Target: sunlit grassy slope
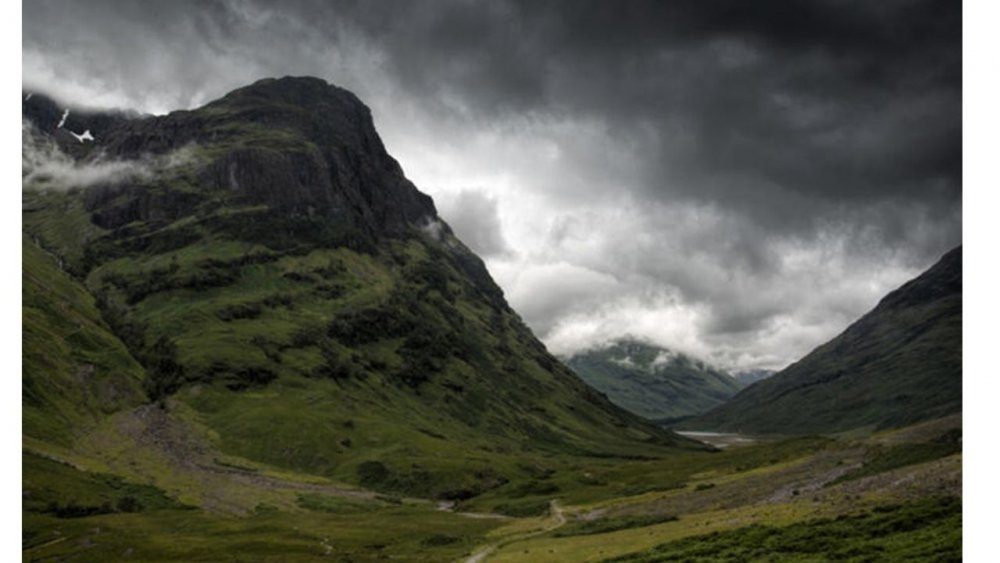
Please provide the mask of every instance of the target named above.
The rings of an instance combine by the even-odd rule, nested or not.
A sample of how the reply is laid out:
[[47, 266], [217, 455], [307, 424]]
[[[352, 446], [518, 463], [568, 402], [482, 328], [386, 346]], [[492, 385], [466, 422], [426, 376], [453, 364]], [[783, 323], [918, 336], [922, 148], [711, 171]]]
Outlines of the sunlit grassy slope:
[[71, 445], [78, 434], [93, 426], [106, 414], [146, 401], [142, 386], [144, 371], [102, 319], [93, 298], [80, 284], [58, 268], [56, 260], [25, 237], [22, 246], [22, 362], [22, 429], [25, 436], [62, 445]]
[[953, 498], [932, 498], [906, 504], [881, 506], [869, 512], [829, 519], [812, 519], [782, 527], [768, 526], [753, 526], [665, 543], [640, 553], [611, 559], [608, 562], [636, 562], [697, 561], [716, 562], [761, 560], [802, 561], [835, 560], [961, 561], [961, 503]]
[[[716, 455], [698, 470], [691, 465], [697, 454], [670, 464], [680, 477], [672, 487], [607, 500], [563, 502], [564, 525], [537, 535], [523, 520], [490, 531], [488, 561], [677, 561], [778, 561], [877, 560], [952, 561], [961, 557], [961, 453], [937, 445], [951, 443], [960, 431], [960, 417], [952, 417], [908, 428], [902, 433], [878, 434], [870, 437], [832, 440], [798, 439], [739, 448]], [[896, 452], [913, 451], [922, 455], [890, 455], [896, 463], [885, 464], [887, 448]], [[652, 482], [668, 463], [649, 463]]]
[[[612, 406], [552, 358], [511, 311], [488, 301], [456, 266], [453, 252], [468, 252], [453, 238], [440, 241], [420, 235], [387, 243], [377, 253], [318, 247], [278, 250], [213, 231], [213, 216], [200, 221], [195, 242], [168, 250], [115, 251], [85, 277], [109, 322], [147, 369], [146, 390], [156, 400], [169, 396], [192, 407], [217, 436], [223, 451], [291, 470], [343, 479], [386, 491], [462, 498], [529, 474], [518, 460], [524, 453], [614, 456], [662, 455], [662, 446], [695, 447]], [[63, 243], [41, 227], [49, 222], [47, 206], [38, 224], [32, 216], [25, 223], [44, 243], [56, 248]], [[36, 205], [66, 206], [76, 195], [49, 196], [38, 197]], [[105, 236], [88, 246], [137, 244], [132, 238], [110, 241]], [[142, 371], [125, 353], [132, 383], [136, 387]], [[25, 376], [42, 379], [31, 367]]]

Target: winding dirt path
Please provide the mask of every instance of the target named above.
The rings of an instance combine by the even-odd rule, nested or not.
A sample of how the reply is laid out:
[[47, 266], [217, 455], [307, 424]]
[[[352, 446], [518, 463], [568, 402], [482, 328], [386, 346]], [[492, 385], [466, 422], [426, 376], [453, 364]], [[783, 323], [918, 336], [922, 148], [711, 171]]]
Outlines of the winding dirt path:
[[565, 525], [567, 521], [562, 508], [558, 500], [554, 499], [550, 501], [550, 512], [555, 521], [553, 525], [548, 526], [520, 534], [515, 535], [498, 542], [483, 547], [475, 551], [472, 555], [465, 559], [465, 563], [481, 563], [496, 551], [501, 548], [553, 531]]

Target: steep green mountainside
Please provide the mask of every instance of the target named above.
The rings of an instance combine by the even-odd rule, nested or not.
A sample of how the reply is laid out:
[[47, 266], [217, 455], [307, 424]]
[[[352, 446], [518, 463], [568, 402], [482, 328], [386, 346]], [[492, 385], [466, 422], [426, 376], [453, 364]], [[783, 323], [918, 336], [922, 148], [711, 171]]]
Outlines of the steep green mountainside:
[[22, 396], [22, 431], [26, 439], [48, 442], [66, 446], [107, 414], [147, 402], [142, 384], [145, 376], [142, 368], [102, 319], [93, 298], [81, 284], [59, 269], [56, 259], [25, 238], [22, 244], [22, 343], [23, 347]]
[[721, 404], [739, 391], [742, 386], [731, 376], [688, 356], [630, 338], [624, 338], [600, 347], [576, 354], [567, 360], [567, 365], [587, 383], [606, 394], [612, 402], [635, 413], [650, 419], [669, 419], [699, 414]]
[[[219, 453], [277, 469], [347, 481], [382, 491], [462, 499], [538, 474], [538, 459], [548, 456], [642, 457], [704, 447], [661, 429], [611, 404], [551, 356], [510, 308], [482, 264], [437, 216], [432, 200], [415, 189], [378, 139], [369, 110], [350, 93], [313, 78], [265, 79], [196, 110], [153, 116], [95, 120], [93, 144], [51, 131], [52, 102], [37, 94], [24, 104], [27, 149], [39, 163], [25, 174], [23, 226], [26, 234], [62, 261], [67, 274], [52, 268], [39, 280], [62, 279], [112, 344], [94, 345], [109, 357], [90, 361], [99, 377], [118, 363], [117, 377], [132, 383], [131, 394], [88, 408], [111, 412], [142, 401], [143, 388], [165, 418], [153, 429], [149, 410], [124, 411], [107, 432], [200, 428]], [[45, 390], [38, 417], [69, 418], [58, 378], [80, 377], [80, 360], [66, 361], [57, 371], [35, 360], [25, 362], [25, 381]], [[74, 176], [62, 180], [38, 154], [72, 154]], [[151, 469], [153, 482], [165, 486], [171, 475]], [[66, 318], [38, 319], [39, 332]], [[61, 432], [51, 429], [35, 432], [42, 438]], [[26, 277], [34, 255], [25, 254]], [[86, 177], [88, 185], [72, 185], [73, 179]]]
[[892, 428], [961, 411], [962, 405], [961, 319], [962, 315], [962, 252], [959, 246], [948, 253], [930, 269], [886, 296], [875, 308], [834, 339], [774, 376], [749, 387], [715, 410], [677, 426], [695, 430], [737, 431], [748, 433], [779, 433], [834, 432], [863, 427]]

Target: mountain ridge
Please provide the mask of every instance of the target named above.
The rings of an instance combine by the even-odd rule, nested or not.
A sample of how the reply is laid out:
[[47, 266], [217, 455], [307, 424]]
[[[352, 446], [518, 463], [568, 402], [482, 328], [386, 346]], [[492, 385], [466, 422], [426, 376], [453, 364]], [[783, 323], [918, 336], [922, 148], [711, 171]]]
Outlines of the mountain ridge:
[[737, 392], [742, 387], [732, 376], [688, 355], [676, 352], [633, 337], [624, 337], [572, 355], [566, 361], [567, 365], [589, 384], [608, 395], [613, 402], [651, 420], [673, 420], [702, 413], [720, 404]]
[[733, 374], [733, 377], [745, 387], [757, 382], [768, 378], [774, 375], [778, 371], [769, 369], [750, 369], [739, 371]]
[[859, 427], [891, 428], [961, 411], [961, 372], [962, 251], [960, 246], [947, 253], [925, 272], [886, 295], [871, 311], [853, 323], [838, 336], [770, 378], [752, 385], [712, 412], [677, 425], [687, 429], [769, 433], [824, 432], [844, 431]]

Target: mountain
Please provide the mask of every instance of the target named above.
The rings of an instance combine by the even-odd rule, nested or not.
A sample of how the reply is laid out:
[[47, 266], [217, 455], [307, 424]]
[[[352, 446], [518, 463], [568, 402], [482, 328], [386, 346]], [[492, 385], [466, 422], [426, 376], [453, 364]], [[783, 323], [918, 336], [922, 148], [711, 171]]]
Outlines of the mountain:
[[[408, 182], [375, 133], [370, 112], [352, 94], [313, 78], [258, 81], [198, 109], [156, 116], [70, 109], [38, 93], [24, 96], [22, 132], [22, 387], [21, 558], [33, 561], [394, 561], [664, 559], [663, 553], [791, 553], [809, 557], [850, 553], [895, 558], [961, 558], [961, 419], [954, 416], [871, 437], [836, 440], [811, 436], [739, 446], [722, 452], [673, 434], [609, 402], [548, 353], [511, 309], [483, 265], [437, 216], [433, 202]], [[617, 360], [657, 368], [673, 363], [708, 372], [699, 362], [633, 345]], [[833, 526], [837, 545], [802, 541], [804, 531], [816, 538]], [[760, 548], [761, 529], [779, 542]]]
[[674, 419], [702, 413], [724, 402], [739, 391], [741, 386], [733, 377], [689, 356], [631, 338], [623, 338], [599, 347], [575, 354], [567, 360], [567, 365], [586, 382], [607, 395], [612, 402], [635, 413], [652, 420]]
[[763, 369], [751, 369], [734, 373], [733, 376], [741, 386], [748, 386], [759, 381], [766, 379], [772, 376], [777, 372], [773, 370]]
[[889, 294], [873, 309], [838, 336], [772, 377], [748, 387], [725, 404], [702, 416], [678, 425], [687, 429], [782, 434], [842, 431], [857, 428], [893, 428], [962, 411], [962, 251], [959, 247], [949, 252], [927, 271]]
[[[39, 93], [23, 101], [24, 343], [25, 440], [36, 453], [84, 459], [166, 489], [194, 456], [221, 472], [221, 463], [326, 477], [396, 493], [461, 499], [536, 474], [536, 456], [647, 456], [700, 445], [663, 430], [613, 405], [551, 356], [511, 308], [482, 263], [437, 216], [433, 200], [416, 189], [382, 145], [368, 108], [351, 93], [315, 78], [264, 79], [197, 109], [160, 116], [69, 111]], [[119, 452], [124, 433], [137, 438], [135, 453]]]

